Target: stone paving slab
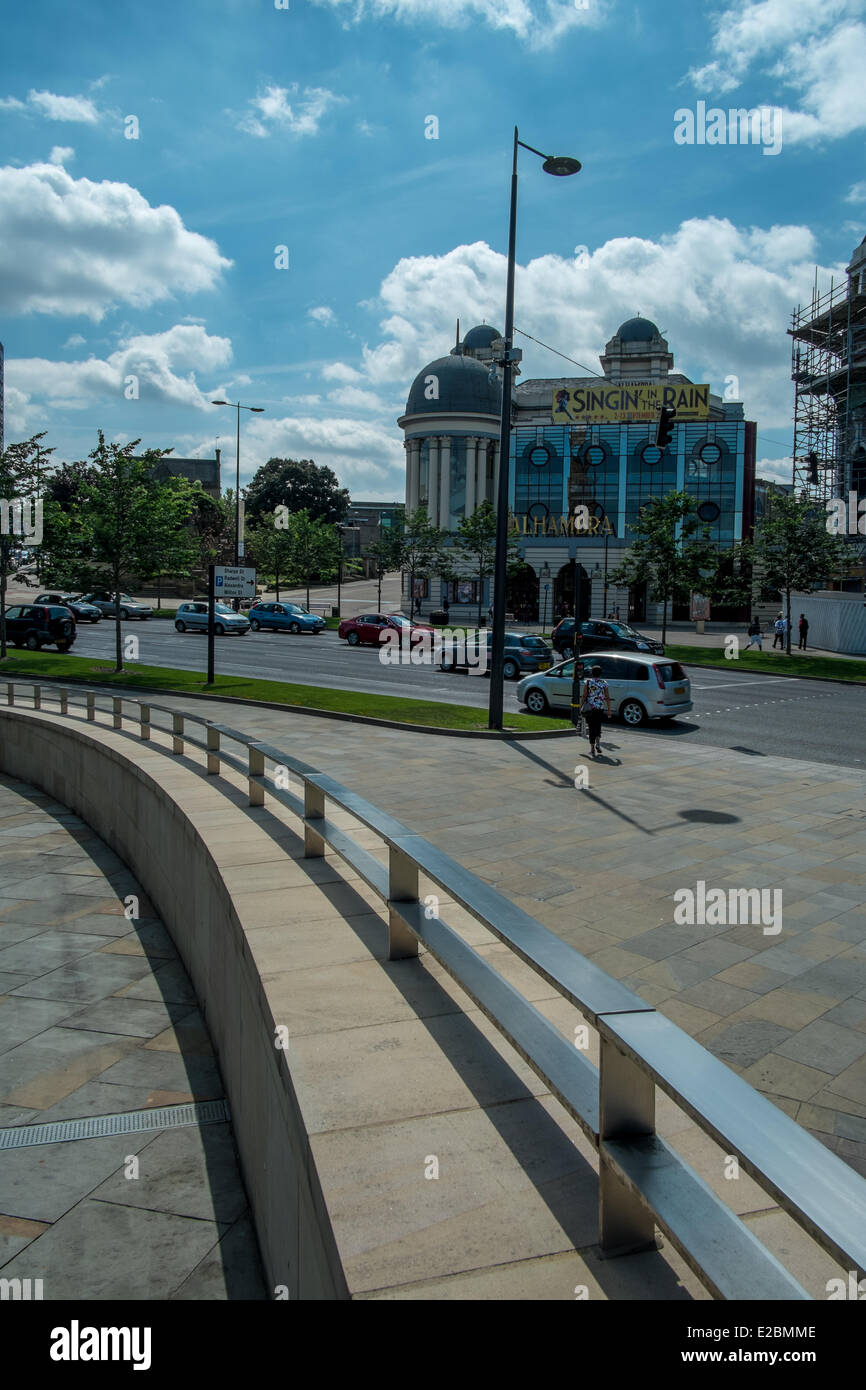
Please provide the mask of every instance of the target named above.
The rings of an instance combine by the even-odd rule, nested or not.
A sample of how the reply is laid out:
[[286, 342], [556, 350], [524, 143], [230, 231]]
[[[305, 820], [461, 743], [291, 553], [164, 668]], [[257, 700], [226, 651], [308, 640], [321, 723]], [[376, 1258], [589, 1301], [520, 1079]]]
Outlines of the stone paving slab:
[[[222, 1081], [190, 985], [162, 924], [150, 914], [134, 922], [125, 917], [123, 898], [131, 892], [152, 915], [145, 893], [119, 859], [80, 821], [39, 791], [8, 777], [0, 777], [0, 840], [10, 851], [0, 858], [0, 1127], [10, 1127], [115, 1114], [223, 1095]], [[0, 1277], [43, 1278], [45, 1299], [265, 1298], [261, 1267], [229, 1124], [221, 1123], [5, 1149], [0, 1157]], [[130, 1157], [138, 1158], [138, 1177], [127, 1177]]]

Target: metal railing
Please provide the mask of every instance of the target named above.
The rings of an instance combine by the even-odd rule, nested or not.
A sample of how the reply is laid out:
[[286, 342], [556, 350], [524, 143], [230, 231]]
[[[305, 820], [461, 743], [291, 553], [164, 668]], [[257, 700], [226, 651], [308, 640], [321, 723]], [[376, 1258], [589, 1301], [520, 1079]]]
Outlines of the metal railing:
[[[866, 1267], [866, 1180], [672, 1022], [446, 854], [337, 781], [282, 750], [221, 723], [148, 701], [86, 690], [80, 703], [85, 722], [95, 722], [104, 701], [114, 729], [124, 731], [125, 705], [135, 707], [138, 738], [150, 741], [154, 728], [171, 740], [171, 755], [183, 755], [189, 744], [205, 753], [207, 774], [217, 776], [225, 765], [247, 777], [249, 806], [264, 806], [266, 794], [296, 814], [303, 826], [305, 858], [322, 857], [329, 846], [374, 890], [388, 909], [388, 959], [414, 957], [422, 943], [531, 1067], [595, 1146], [599, 1156], [599, 1237], [603, 1256], [622, 1255], [653, 1248], [655, 1225], [663, 1231], [714, 1297], [722, 1299], [806, 1299], [806, 1291], [725, 1203], [655, 1131], [655, 1090], [659, 1087], [715, 1141], [833, 1258], [861, 1277]], [[420, 874], [439, 887], [580, 1011], [600, 1037], [600, 1065], [598, 1069], [438, 914], [431, 917], [419, 895]], [[14, 706], [16, 690], [31, 692], [32, 708], [45, 711], [43, 696], [53, 696], [59, 714], [72, 719], [69, 688], [16, 681], [7, 683], [7, 706]], [[329, 802], [380, 837], [389, 857], [384, 865], [328, 816]], [[276, 784], [283, 783], [293, 774], [299, 790]], [[243, 756], [227, 751], [226, 743], [243, 748]], [[166, 726], [154, 724], [154, 714], [167, 716]]]

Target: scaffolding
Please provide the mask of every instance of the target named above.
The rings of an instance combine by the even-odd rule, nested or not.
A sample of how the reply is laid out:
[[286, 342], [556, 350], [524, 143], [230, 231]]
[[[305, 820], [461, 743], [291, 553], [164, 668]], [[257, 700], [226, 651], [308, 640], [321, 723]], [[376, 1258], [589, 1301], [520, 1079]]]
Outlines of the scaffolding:
[[862, 495], [866, 489], [866, 454], [863, 447], [863, 407], [866, 396], [866, 291], [862, 276], [849, 274], [847, 282], [830, 282], [829, 290], [818, 294], [817, 271], [810, 305], [798, 307], [792, 314], [792, 376], [795, 386], [793, 476], [795, 496], [806, 496], [822, 505], [830, 498], [847, 497], [851, 489]]

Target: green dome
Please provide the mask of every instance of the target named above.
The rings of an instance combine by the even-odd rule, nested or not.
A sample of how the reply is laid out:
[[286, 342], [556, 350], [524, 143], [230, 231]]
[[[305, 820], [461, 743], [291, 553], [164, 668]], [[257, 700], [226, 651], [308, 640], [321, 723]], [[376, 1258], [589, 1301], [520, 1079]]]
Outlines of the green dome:
[[[498, 377], [491, 382], [488, 368], [469, 356], [451, 355], [432, 362], [417, 375], [410, 389], [406, 410], [407, 415], [431, 413], [478, 413], [499, 416], [501, 412], [502, 388]], [[430, 377], [435, 377], [437, 382], [436, 398], [430, 398], [425, 394]]]

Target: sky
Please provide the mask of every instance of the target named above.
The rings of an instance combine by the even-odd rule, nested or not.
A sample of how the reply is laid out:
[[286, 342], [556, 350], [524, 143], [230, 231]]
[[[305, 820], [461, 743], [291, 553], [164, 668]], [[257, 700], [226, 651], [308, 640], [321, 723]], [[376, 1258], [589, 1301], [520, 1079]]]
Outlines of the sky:
[[[654, 320], [668, 339], [677, 371], [744, 401], [746, 417], [758, 421], [759, 474], [790, 482], [793, 396], [788, 329], [793, 308], [840, 276], [866, 229], [866, 0], [739, 0], [728, 7], [664, 0], [150, 0], [148, 4], [32, 0], [4, 12], [0, 86], [0, 339], [6, 347], [6, 443], [43, 431], [57, 461], [87, 458], [102, 428], [107, 438], [205, 459], [221, 448], [224, 486], [234, 482], [236, 412], [210, 403], [216, 397], [263, 407], [261, 415], [241, 411], [241, 486], [269, 456], [305, 457], [330, 466], [357, 500], [403, 500], [405, 470], [399, 417], [415, 374], [453, 346], [458, 316], [463, 332], [482, 320], [503, 328], [512, 132], [539, 151], [576, 156], [583, 168], [574, 178], [550, 179], [535, 154], [520, 150], [515, 325], [591, 370], [620, 323], [638, 312]], [[522, 379], [586, 373], [518, 334], [524, 353]], [[748, 141], [732, 141], [734, 108], [765, 108]]]

